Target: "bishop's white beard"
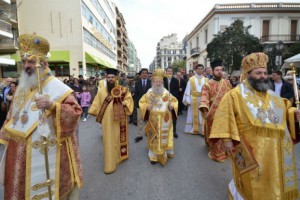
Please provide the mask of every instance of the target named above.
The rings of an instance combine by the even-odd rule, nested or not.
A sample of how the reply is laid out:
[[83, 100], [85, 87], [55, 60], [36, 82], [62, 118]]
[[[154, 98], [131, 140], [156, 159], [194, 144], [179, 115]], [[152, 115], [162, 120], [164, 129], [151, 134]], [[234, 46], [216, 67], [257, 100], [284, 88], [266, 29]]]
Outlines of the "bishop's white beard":
[[[31, 75], [28, 75], [25, 70], [22, 70], [20, 78], [19, 83], [18, 89], [23, 89], [24, 91], [28, 91], [26, 90], [31, 89], [37, 86], [38, 82], [37, 81], [36, 70], [32, 70], [32, 71]], [[42, 75], [44, 71], [44, 70], [42, 67], [40, 70], [40, 75]]]
[[154, 94], [159, 95], [163, 94], [164, 88], [164, 86], [163, 85], [158, 87], [152, 86], [152, 90]]

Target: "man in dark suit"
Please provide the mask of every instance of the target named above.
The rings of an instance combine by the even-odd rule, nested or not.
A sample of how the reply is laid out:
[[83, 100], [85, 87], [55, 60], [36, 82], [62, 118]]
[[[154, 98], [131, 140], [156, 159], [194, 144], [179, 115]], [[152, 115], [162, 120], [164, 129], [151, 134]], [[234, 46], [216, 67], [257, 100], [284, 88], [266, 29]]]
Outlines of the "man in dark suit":
[[136, 143], [143, 139], [143, 136], [145, 125], [144, 121], [139, 109], [139, 101], [144, 94], [151, 88], [151, 80], [148, 79], [148, 69], [144, 68], [142, 68], [140, 72], [140, 79], [135, 82], [135, 99], [134, 97], [135, 102], [134, 102], [137, 109], [137, 123], [138, 127], [137, 136], [135, 139], [135, 141]]
[[[164, 78], [164, 86], [178, 101], [179, 97], [179, 84], [177, 79], [173, 77], [173, 69], [170, 67], [169, 66], [166, 70], [167, 77]], [[173, 132], [174, 138], [178, 138], [178, 136], [176, 130], [177, 118], [174, 118], [173, 121]]]
[[181, 73], [179, 71], [178, 73], [177, 71], [176, 76], [178, 82], [179, 88], [178, 103], [178, 115], [181, 115], [182, 113], [182, 111], [184, 107], [182, 100], [183, 100], [183, 96], [185, 91], [186, 86], [186, 82], [182, 77]]
[[282, 72], [278, 70], [279, 71], [274, 71], [272, 74], [272, 90], [276, 93], [283, 98], [285, 98], [289, 100], [292, 100], [294, 96], [294, 92], [293, 87], [290, 83], [286, 82], [283, 78], [282, 80]]

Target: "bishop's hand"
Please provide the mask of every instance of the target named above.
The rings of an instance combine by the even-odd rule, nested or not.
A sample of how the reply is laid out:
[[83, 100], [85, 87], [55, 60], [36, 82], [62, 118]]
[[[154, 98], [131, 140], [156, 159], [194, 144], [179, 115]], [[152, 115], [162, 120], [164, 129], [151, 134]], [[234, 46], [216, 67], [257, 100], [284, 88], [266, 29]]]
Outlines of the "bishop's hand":
[[51, 105], [52, 105], [52, 101], [49, 100], [46, 96], [42, 95], [39, 96], [35, 98], [37, 108], [40, 109], [50, 109]]
[[231, 155], [233, 152], [233, 142], [231, 141], [224, 141], [223, 146], [224, 149], [227, 155]]
[[300, 122], [300, 110], [295, 110], [294, 114], [295, 112], [295, 118], [297, 122]]
[[153, 104], [149, 104], [147, 108], [148, 111], [149, 109], [149, 111], [153, 109]]

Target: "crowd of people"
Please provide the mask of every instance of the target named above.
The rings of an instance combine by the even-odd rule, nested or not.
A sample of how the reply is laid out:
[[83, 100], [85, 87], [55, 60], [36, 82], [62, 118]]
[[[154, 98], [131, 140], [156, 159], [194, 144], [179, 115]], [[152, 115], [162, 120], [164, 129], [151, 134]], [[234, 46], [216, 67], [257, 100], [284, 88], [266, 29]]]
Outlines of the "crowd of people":
[[221, 60], [213, 60], [206, 69], [201, 63], [196, 66], [185, 75], [174, 71], [172, 67], [165, 69], [156, 69], [150, 73], [145, 67], [136, 74], [121, 74], [115, 69], [106, 69], [104, 74], [99, 74], [86, 80], [80, 75], [77, 79], [72, 76], [62, 81], [52, 76], [48, 64], [48, 53], [51, 46], [46, 39], [35, 34], [24, 34], [19, 37], [22, 66], [20, 79], [14, 82], [12, 78], [6, 78], [1, 97], [0, 143], [6, 147], [5, 153], [6, 157], [0, 166], [0, 183], [5, 185], [4, 200], [21, 199], [39, 199], [51, 197], [58, 199], [79, 199], [79, 189], [83, 186], [82, 168], [80, 159], [78, 137], [78, 122], [81, 116], [83, 122], [87, 121], [89, 114], [94, 115], [101, 128], [104, 156], [104, 173], [110, 174], [116, 171], [118, 164], [129, 158], [129, 123], [137, 126], [135, 142], [140, 142], [145, 137], [147, 141], [149, 162], [153, 165], [157, 164], [166, 165], [168, 159], [175, 158], [174, 139], [181, 137], [176, 128], [178, 117], [186, 110], [187, 114], [184, 133], [203, 136], [205, 142], [209, 148], [208, 155], [210, 159], [221, 163], [228, 159], [232, 160], [233, 180], [228, 184], [229, 199], [298, 199], [298, 190], [294, 146], [299, 140], [299, 131], [300, 111], [295, 108], [294, 88], [290, 82], [291, 75], [283, 76], [281, 71], [275, 71], [268, 77], [267, 70], [268, 56], [261, 52], [252, 53], [244, 57], [241, 64], [243, 73], [239, 76], [227, 76], [224, 71], [224, 66]]

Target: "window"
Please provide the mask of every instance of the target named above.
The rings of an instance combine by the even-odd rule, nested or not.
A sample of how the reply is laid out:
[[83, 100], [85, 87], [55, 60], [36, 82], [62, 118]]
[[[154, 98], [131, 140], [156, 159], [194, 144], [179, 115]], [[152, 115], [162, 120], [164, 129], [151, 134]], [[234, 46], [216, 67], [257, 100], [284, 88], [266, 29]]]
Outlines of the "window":
[[196, 38], [196, 44], [198, 48], [199, 46], [199, 37]]
[[268, 41], [269, 41], [269, 34], [270, 24], [270, 20], [263, 20], [262, 35], [262, 40], [263, 42]]
[[296, 41], [297, 31], [297, 20], [291, 20], [291, 41]]
[[89, 16], [89, 21], [92, 25], [93, 23], [93, 18], [90, 14]]
[[205, 38], [204, 39], [206, 45], [208, 42], [208, 29], [205, 29]]
[[18, 77], [18, 73], [17, 68], [16, 66], [1, 66], [2, 73], [2, 77], [5, 78], [9, 77], [16, 78]]

